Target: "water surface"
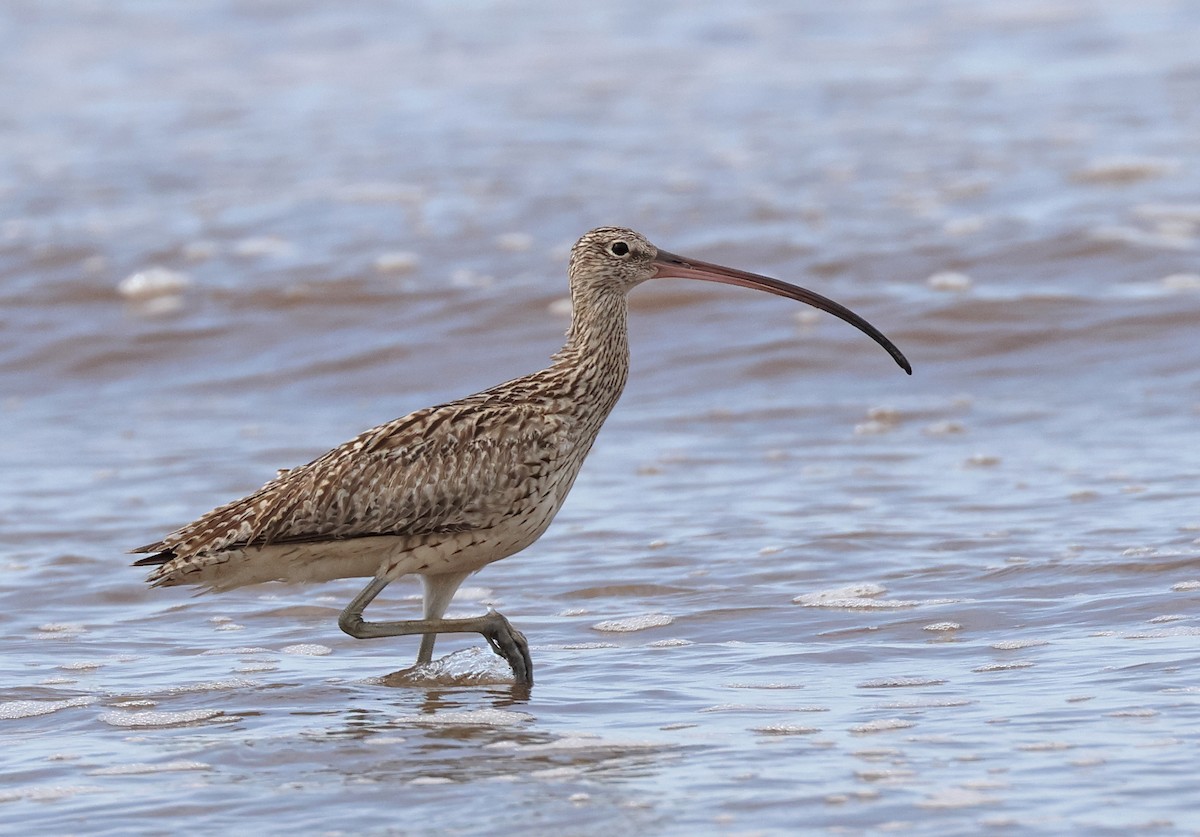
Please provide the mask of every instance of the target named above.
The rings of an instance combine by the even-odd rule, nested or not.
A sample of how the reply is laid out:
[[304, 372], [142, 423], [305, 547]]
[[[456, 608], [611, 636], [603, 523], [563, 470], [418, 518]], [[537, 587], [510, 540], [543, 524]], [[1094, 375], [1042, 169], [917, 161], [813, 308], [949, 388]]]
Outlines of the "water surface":
[[[1196, 833], [1195, 771], [1200, 743], [1200, 447], [1200, 261], [1200, 9], [1188, 2], [855, 3], [843, 6], [644, 4], [135, 3], [9, 3], [0, 14], [0, 470], [2, 823], [27, 833], [496, 833], [870, 833]], [[146, 588], [123, 554], [372, 425], [540, 367], [565, 331], [565, 251], [580, 233], [602, 222], [634, 226], [665, 248], [807, 284], [864, 314], [904, 348], [916, 371], [909, 379], [867, 338], [833, 318], [743, 290], [666, 282], [634, 293], [632, 379], [557, 522], [537, 545], [469, 580], [451, 615], [499, 607], [530, 637], [539, 681], [529, 696], [513, 693], [502, 664], [472, 636], [440, 640], [436, 687], [402, 684], [416, 641], [352, 641], [334, 623], [360, 582], [252, 588], [215, 597]], [[384, 595], [378, 610], [415, 615], [419, 586], [402, 582]]]

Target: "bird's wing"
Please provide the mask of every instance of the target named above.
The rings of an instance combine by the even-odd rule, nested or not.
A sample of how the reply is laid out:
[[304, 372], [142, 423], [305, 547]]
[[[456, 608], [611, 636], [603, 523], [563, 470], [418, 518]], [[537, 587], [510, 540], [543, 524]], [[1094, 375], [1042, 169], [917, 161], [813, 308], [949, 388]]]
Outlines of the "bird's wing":
[[237, 546], [385, 535], [464, 531], [491, 527], [546, 482], [560, 459], [572, 451], [571, 433], [564, 432], [566, 419], [540, 402], [504, 399], [483, 393], [468, 399], [422, 410], [365, 432], [308, 464], [283, 472], [253, 494], [217, 508], [157, 542], [135, 549], [134, 553], [160, 553], [138, 563], [160, 563], [171, 558], [211, 553]]

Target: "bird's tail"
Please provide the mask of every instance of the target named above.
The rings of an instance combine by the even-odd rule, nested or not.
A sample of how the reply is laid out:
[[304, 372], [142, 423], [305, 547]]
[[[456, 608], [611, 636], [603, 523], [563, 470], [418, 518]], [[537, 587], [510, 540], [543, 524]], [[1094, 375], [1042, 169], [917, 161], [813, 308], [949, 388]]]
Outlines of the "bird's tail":
[[135, 553], [154, 552], [133, 562], [131, 566], [156, 566], [165, 564], [174, 559], [176, 555], [173, 549], [165, 547], [160, 543], [138, 548], [130, 552]]

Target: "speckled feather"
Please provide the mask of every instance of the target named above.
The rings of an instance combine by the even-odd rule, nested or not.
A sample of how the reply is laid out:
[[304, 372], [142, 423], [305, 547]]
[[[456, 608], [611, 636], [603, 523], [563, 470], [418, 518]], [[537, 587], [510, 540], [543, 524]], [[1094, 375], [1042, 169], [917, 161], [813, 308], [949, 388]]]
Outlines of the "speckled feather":
[[[617, 233], [634, 243], [646, 261], [656, 250], [638, 234], [616, 228], [601, 228], [583, 237], [573, 250], [570, 274], [574, 316], [567, 342], [550, 367], [454, 402], [427, 408], [371, 429], [309, 463], [283, 472], [251, 495], [219, 507], [156, 542], [132, 551], [153, 554], [135, 563], [156, 566], [147, 580], [157, 585], [199, 583], [219, 590], [240, 584], [235, 563], [272, 546], [299, 545], [306, 554], [348, 539], [389, 537], [397, 550], [446, 543], [449, 535], [474, 532], [495, 534], [517, 548], [489, 549], [485, 538], [466, 540], [487, 562], [522, 548], [538, 536], [561, 505], [604, 421], [623, 389], [628, 369], [625, 292], [637, 281], [597, 281], [604, 243]], [[459, 544], [454, 549], [465, 554], [455, 563], [438, 565], [441, 572], [478, 568], [479, 558]], [[535, 514], [537, 518], [519, 538], [501, 534]], [[286, 579], [294, 573], [279, 565], [268, 576]]]
[[564, 420], [532, 403], [518, 403], [479, 396], [423, 410], [367, 431], [312, 462], [285, 472], [251, 495], [218, 508], [138, 553], [170, 550], [178, 557], [216, 551], [237, 545], [264, 545], [388, 534], [426, 534], [489, 528], [502, 516], [520, 510], [519, 494], [531, 491], [573, 446], [563, 434]]

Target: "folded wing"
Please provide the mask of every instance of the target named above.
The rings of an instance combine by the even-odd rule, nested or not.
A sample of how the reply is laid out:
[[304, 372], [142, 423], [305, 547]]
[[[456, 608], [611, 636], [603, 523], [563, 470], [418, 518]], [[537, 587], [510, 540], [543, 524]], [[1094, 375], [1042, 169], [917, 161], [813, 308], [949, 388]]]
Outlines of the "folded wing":
[[556, 463], [571, 452], [570, 433], [564, 432], [564, 418], [538, 401], [512, 401], [483, 393], [468, 399], [422, 410], [365, 432], [314, 461], [282, 473], [252, 494], [217, 508], [160, 540], [132, 551], [151, 554], [135, 563], [148, 566], [244, 546], [346, 539], [360, 537], [465, 531], [491, 528], [516, 509], [556, 471]]

